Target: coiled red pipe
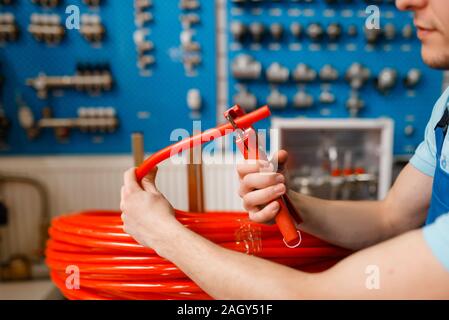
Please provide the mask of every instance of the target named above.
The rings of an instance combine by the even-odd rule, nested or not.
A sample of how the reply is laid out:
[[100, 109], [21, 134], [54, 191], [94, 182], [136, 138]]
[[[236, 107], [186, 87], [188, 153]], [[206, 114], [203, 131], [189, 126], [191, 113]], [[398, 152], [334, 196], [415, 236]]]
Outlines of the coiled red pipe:
[[[120, 212], [110, 211], [90, 211], [54, 218], [49, 230], [50, 238], [47, 244], [46, 261], [51, 271], [51, 279], [68, 299], [209, 299], [209, 296], [172, 263], [158, 256], [154, 250], [142, 246], [127, 234], [123, 232]], [[246, 213], [212, 212], [206, 213], [189, 213], [176, 210], [176, 218], [186, 227], [221, 246], [233, 250], [255, 255], [272, 261], [310, 272], [316, 272], [328, 268], [350, 253], [346, 250], [333, 246], [304, 233], [301, 247], [293, 249], [286, 248], [282, 240], [282, 236], [276, 226], [269, 226], [248, 222]], [[159, 163], [175, 154], [233, 131], [231, 124], [226, 124], [179, 142], [156, 153], [145, 161], [136, 171], [136, 176], [139, 181]], [[269, 107], [263, 107], [237, 119], [237, 125], [248, 126], [270, 115]], [[80, 287], [71, 289], [65, 284], [68, 276], [66, 272], [68, 266], [76, 266], [79, 270]]]
[[[50, 235], [46, 251], [46, 261], [51, 271], [52, 280], [68, 299], [209, 299], [210, 297], [204, 292], [179, 269], [169, 261], [158, 256], [152, 249], [144, 247], [137, 243], [127, 234], [123, 232], [120, 212], [106, 211], [90, 211], [55, 218], [49, 231]], [[315, 272], [327, 269], [349, 253], [347, 250], [332, 246], [312, 236], [304, 234], [301, 247], [294, 249], [286, 248], [277, 227], [258, 224], [248, 221], [246, 213], [213, 212], [209, 213], [188, 213], [177, 210], [176, 217], [186, 227], [225, 248], [253, 255], [309, 272]], [[80, 289], [67, 289], [65, 282], [68, 276], [65, 271], [69, 265], [79, 267]]]

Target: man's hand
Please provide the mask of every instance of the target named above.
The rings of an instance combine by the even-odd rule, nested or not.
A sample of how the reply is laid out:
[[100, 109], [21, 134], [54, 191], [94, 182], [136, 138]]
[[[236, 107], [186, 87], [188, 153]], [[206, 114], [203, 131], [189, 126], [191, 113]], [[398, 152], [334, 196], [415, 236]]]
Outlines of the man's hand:
[[[255, 222], [264, 223], [272, 223], [279, 210], [279, 205], [276, 200], [285, 193], [287, 189], [285, 184], [286, 180], [283, 172], [275, 172], [273, 164], [266, 161], [259, 161], [256, 163], [248, 161], [238, 165], [237, 168], [240, 180], [240, 185], [239, 194], [243, 201], [243, 206], [249, 213], [249, 218]], [[274, 160], [276, 160], [279, 167], [285, 166], [288, 156], [286, 150], [281, 150], [274, 155]]]
[[157, 171], [157, 167], [142, 180], [141, 185], [137, 182], [135, 174], [135, 168], [131, 168], [124, 173], [124, 184], [121, 189], [121, 199], [120, 208], [122, 212], [123, 229], [139, 243], [147, 247], [150, 247], [157, 251], [160, 243], [164, 242], [164, 237], [170, 236], [175, 228], [180, 225], [174, 216], [174, 209], [164, 196], [158, 191], [155, 185], [155, 180]]

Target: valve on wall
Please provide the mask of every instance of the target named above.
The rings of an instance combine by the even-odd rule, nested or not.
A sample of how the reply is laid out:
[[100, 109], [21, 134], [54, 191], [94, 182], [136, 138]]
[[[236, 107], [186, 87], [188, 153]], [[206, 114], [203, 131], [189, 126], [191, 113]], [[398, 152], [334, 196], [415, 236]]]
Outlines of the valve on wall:
[[241, 54], [234, 59], [231, 64], [231, 70], [233, 75], [236, 79], [243, 80], [253, 80], [257, 79], [261, 76], [262, 70], [262, 66], [260, 62], [256, 60], [250, 55], [245, 54]]
[[360, 63], [356, 62], [354, 62], [347, 70], [345, 76], [346, 81], [347, 81], [351, 88], [356, 90], [361, 88], [370, 78], [371, 74], [371, 71]]
[[248, 33], [248, 29], [246, 25], [239, 21], [233, 21], [230, 25], [230, 31], [233, 37], [234, 41], [239, 42], [243, 42], [243, 41]]
[[199, 117], [200, 115], [201, 110], [203, 106], [203, 101], [200, 89], [196, 88], [191, 88], [187, 91], [186, 100], [187, 106], [191, 112], [191, 117]]
[[19, 28], [14, 15], [11, 13], [0, 13], [0, 44], [2, 44], [8, 42], [12, 42], [17, 40], [19, 36]]
[[256, 108], [257, 104], [257, 100], [256, 96], [252, 93], [243, 85], [239, 85], [238, 87], [238, 91], [233, 97], [233, 102], [248, 111], [254, 110]]
[[97, 95], [102, 92], [111, 90], [114, 82], [110, 68], [108, 64], [97, 64], [83, 63], [77, 65], [77, 70], [74, 75], [52, 76], [48, 76], [44, 73], [40, 73], [36, 78], [29, 78], [25, 83], [35, 89], [39, 98], [43, 99], [47, 98], [49, 91], [57, 89], [74, 89], [78, 91], [84, 91], [90, 94]]
[[81, 17], [81, 21], [80, 32], [86, 40], [92, 43], [97, 44], [101, 42], [105, 36], [106, 31], [104, 26], [99, 15], [93, 14], [83, 14]]
[[56, 14], [47, 14], [33, 13], [30, 18], [30, 24], [28, 28], [29, 33], [33, 36], [36, 41], [45, 43], [49, 45], [53, 45], [58, 44], [62, 41], [66, 34], [65, 29], [61, 21], [61, 17]]
[[293, 22], [290, 26], [290, 31], [292, 35], [293, 35], [295, 39], [300, 39], [303, 33], [303, 29], [302, 25], [298, 22]]
[[376, 87], [380, 92], [384, 94], [388, 93], [391, 89], [393, 89], [397, 82], [397, 72], [395, 69], [387, 67], [381, 70], [376, 80]]
[[134, 22], [136, 26], [136, 30], [134, 31], [133, 38], [135, 44], [137, 55], [137, 62], [136, 64], [142, 76], [148, 76], [152, 75], [152, 68], [156, 62], [155, 54], [153, 54], [155, 47], [153, 42], [147, 38], [151, 31], [150, 25], [154, 22], [154, 17], [152, 11], [153, 4], [152, 0], [134, 0]]
[[325, 31], [320, 23], [312, 23], [307, 26], [306, 31], [307, 36], [313, 41], [320, 41], [323, 37], [325, 33]]
[[315, 81], [317, 77], [317, 72], [309, 66], [308, 65], [303, 63], [299, 63], [295, 68], [292, 75], [294, 80], [295, 81], [299, 83], [307, 83]]
[[53, 129], [56, 139], [61, 142], [66, 141], [69, 137], [71, 130], [76, 129], [83, 133], [106, 134], [114, 133], [117, 130], [119, 123], [116, 113], [115, 108], [111, 107], [79, 107], [77, 117], [71, 118], [60, 118], [54, 117], [51, 107], [44, 107], [42, 111], [42, 116], [40, 120], [35, 120], [32, 110], [19, 95], [17, 99], [19, 123], [26, 132], [29, 139], [36, 139], [44, 129]]
[[415, 88], [419, 83], [420, 82], [422, 77], [422, 73], [419, 69], [415, 68], [411, 68], [407, 73], [403, 80], [403, 82], [406, 88], [411, 89]]
[[270, 92], [269, 96], [267, 98], [267, 102], [270, 107], [274, 109], [283, 109], [287, 106], [288, 102], [288, 100], [287, 96], [281, 93], [278, 88], [274, 87], [273, 87]]
[[180, 33], [180, 49], [182, 53], [182, 58], [181, 58], [184, 68], [186, 76], [196, 76], [198, 67], [202, 64], [202, 45], [197, 39], [197, 34], [199, 30], [197, 27], [202, 24], [200, 13], [201, 6], [199, 1], [195, 0], [180, 0], [178, 6], [181, 12], [179, 19], [182, 29]]
[[288, 81], [289, 79], [289, 73], [290, 75], [289, 69], [283, 66], [279, 63], [278, 62], [274, 62], [267, 68], [266, 73], [266, 77], [269, 83], [284, 83]]
[[262, 42], [266, 32], [265, 27], [262, 23], [258, 22], [254, 22], [249, 25], [249, 32], [251, 36], [251, 38], [254, 43], [258, 43]]

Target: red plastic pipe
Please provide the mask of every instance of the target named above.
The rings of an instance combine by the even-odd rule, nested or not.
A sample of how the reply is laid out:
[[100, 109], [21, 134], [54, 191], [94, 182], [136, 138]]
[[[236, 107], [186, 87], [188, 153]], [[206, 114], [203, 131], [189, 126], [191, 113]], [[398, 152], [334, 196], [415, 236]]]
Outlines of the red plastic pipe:
[[[49, 232], [51, 237], [47, 244], [46, 262], [51, 271], [51, 276], [54, 282], [67, 298], [72, 299], [211, 299], [208, 295], [204, 292], [178, 268], [171, 262], [157, 255], [155, 251], [137, 243], [123, 231], [119, 212], [111, 211], [92, 211], [54, 218]], [[218, 212], [204, 213], [189, 213], [176, 210], [176, 218], [186, 227], [223, 247], [244, 253], [250, 254], [308, 272], [317, 272], [327, 269], [349, 254], [348, 250], [338, 248], [310, 235], [304, 234], [302, 246], [293, 250], [285, 247], [281, 239], [281, 235], [276, 226], [269, 226], [250, 222], [247, 218], [247, 213]], [[78, 266], [80, 279], [80, 289], [68, 289], [65, 282], [68, 276], [65, 272], [68, 266]]]
[[[138, 181], [140, 181], [159, 163], [178, 153], [204, 143], [206, 143], [225, 135], [234, 132], [234, 128], [229, 122], [218, 127], [210, 129], [189, 138], [184, 139], [155, 153], [144, 161], [136, 170], [136, 176]], [[236, 123], [240, 126], [249, 126], [265, 118], [269, 117], [271, 113], [268, 106], [263, 106], [252, 112], [245, 115], [236, 120]]]

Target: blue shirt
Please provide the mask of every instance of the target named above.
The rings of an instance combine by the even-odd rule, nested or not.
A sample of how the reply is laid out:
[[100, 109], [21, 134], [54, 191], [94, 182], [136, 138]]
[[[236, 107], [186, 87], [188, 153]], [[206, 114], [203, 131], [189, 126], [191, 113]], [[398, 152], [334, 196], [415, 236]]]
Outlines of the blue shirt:
[[[436, 146], [434, 129], [444, 113], [445, 109], [449, 107], [449, 87], [437, 101], [433, 109], [432, 114], [425, 131], [424, 141], [418, 147], [410, 161], [413, 166], [426, 175], [433, 177], [436, 166]], [[449, 212], [442, 215], [433, 223], [424, 227], [423, 230], [425, 240], [433, 253], [449, 272]], [[441, 155], [440, 167], [449, 174], [449, 132], [445, 138]], [[448, 194], [449, 197], [449, 189]]]

